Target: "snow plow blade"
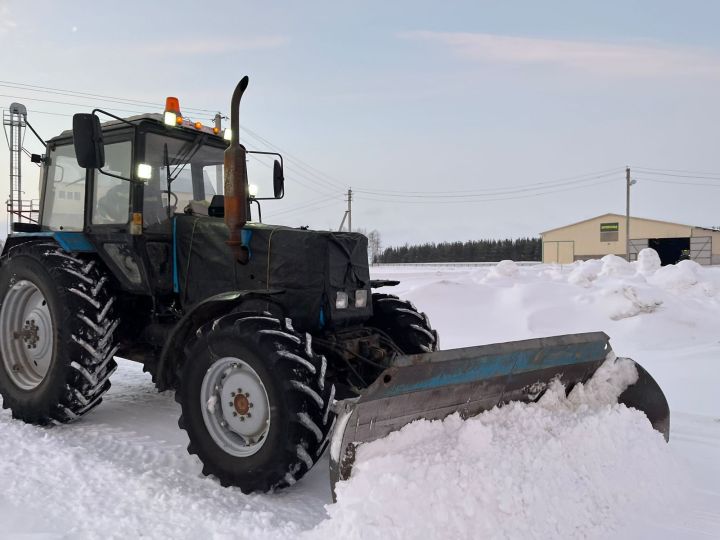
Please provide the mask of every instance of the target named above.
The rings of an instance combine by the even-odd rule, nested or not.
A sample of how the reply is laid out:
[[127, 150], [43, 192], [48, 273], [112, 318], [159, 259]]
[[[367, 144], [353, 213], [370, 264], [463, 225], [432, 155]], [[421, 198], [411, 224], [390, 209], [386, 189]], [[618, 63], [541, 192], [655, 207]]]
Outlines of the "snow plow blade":
[[[330, 445], [331, 480], [334, 499], [336, 482], [349, 478], [355, 458], [355, 450], [358, 445], [379, 439], [417, 419], [441, 419], [455, 412], [466, 418], [511, 401], [531, 402], [538, 399], [551, 381], [557, 378], [570, 390], [574, 384], [586, 382], [612, 353], [608, 336], [600, 332], [534, 339], [396, 357], [393, 362], [359, 397], [340, 401], [335, 405], [338, 416]], [[617, 401], [644, 412], [654, 428], [669, 439], [669, 408], [663, 392], [648, 372], [635, 362], [639, 380], [623, 392]]]

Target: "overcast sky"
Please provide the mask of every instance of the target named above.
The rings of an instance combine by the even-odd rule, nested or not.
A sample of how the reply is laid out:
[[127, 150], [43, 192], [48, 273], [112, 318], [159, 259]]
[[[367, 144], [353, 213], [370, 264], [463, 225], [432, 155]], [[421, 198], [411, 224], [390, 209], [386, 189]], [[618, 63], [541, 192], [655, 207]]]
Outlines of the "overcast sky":
[[[380, 230], [385, 246], [410, 242], [527, 236], [606, 212], [625, 212], [624, 166], [638, 167], [632, 192], [634, 215], [698, 225], [720, 225], [720, 33], [720, 3], [653, 1], [341, 2], [137, 2], [0, 0], [0, 106], [19, 100], [29, 108], [29, 119], [46, 139], [70, 126], [72, 112], [87, 112], [97, 105], [120, 113], [161, 112], [165, 96], [178, 95], [182, 106], [227, 113], [232, 88], [245, 73], [251, 77], [241, 116], [242, 124], [288, 154], [286, 199], [264, 205], [264, 221], [336, 229], [342, 219], [348, 185], [356, 192], [352, 226]], [[114, 104], [107, 101], [13, 88], [17, 83], [157, 103], [157, 107]], [[7, 193], [7, 152], [0, 151], [0, 173]], [[268, 148], [244, 132], [241, 137], [250, 148]], [[36, 182], [36, 173], [26, 164], [25, 184]], [[29, 149], [39, 151], [28, 135]]]

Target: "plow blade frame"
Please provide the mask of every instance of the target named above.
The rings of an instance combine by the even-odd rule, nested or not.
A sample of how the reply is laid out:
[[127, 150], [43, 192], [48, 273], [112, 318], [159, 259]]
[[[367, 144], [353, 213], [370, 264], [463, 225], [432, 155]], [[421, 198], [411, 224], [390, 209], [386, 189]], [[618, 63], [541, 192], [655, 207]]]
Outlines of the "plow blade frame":
[[[396, 357], [393, 362], [359, 397], [341, 401], [336, 404], [337, 419], [330, 445], [330, 473], [334, 499], [336, 482], [350, 478], [357, 445], [379, 439], [417, 419], [439, 420], [457, 411], [464, 418], [473, 416], [499, 405], [513, 401], [531, 402], [538, 399], [552, 380], [559, 379], [569, 391], [575, 384], [586, 382], [612, 353], [608, 336], [601, 331], [534, 339]], [[667, 441], [669, 436], [669, 408], [663, 392], [646, 370], [636, 363], [639, 380], [623, 392], [617, 401], [644, 412], [655, 429], [661, 432]]]

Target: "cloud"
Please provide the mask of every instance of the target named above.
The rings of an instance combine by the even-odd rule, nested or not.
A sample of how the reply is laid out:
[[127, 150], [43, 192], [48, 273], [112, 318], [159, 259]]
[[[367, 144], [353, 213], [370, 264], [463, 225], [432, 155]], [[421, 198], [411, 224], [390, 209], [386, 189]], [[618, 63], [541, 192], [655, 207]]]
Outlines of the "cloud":
[[9, 7], [3, 3], [0, 3], [0, 35], [5, 33], [16, 28], [17, 24], [14, 19], [12, 19], [10, 12]]
[[146, 54], [162, 56], [167, 55], [177, 55], [214, 54], [254, 50], [275, 49], [283, 46], [289, 42], [289, 37], [275, 35], [267, 36], [252, 36], [241, 38], [217, 38], [187, 39], [141, 44], [136, 48]]
[[703, 50], [679, 47], [669, 47], [651, 43], [615, 43], [550, 39], [509, 36], [481, 33], [412, 31], [398, 34], [399, 38], [437, 43], [450, 48], [456, 55], [477, 61], [510, 64], [556, 66], [565, 69], [605, 76], [636, 77], [654, 77], [686, 75], [720, 76], [720, 57], [716, 54]]

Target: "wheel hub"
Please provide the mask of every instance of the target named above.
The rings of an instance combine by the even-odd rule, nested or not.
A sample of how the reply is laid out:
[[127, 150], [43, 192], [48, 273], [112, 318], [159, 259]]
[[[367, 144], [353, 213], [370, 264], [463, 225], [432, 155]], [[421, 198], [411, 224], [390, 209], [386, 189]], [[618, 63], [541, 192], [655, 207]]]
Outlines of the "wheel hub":
[[234, 399], [234, 406], [237, 414], [242, 416], [248, 414], [250, 407], [250, 403], [248, 399], [245, 395], [241, 394], [237, 394]]
[[16, 339], [22, 339], [25, 343], [28, 349], [37, 347], [37, 342], [39, 341], [39, 337], [38, 332], [39, 328], [36, 323], [34, 319], [26, 321], [23, 330], [14, 332], [12, 336]]
[[238, 358], [221, 358], [211, 365], [203, 379], [200, 398], [203, 416], [210, 435], [226, 452], [239, 457], [246, 457], [258, 451], [264, 442], [270, 427], [270, 410], [267, 392], [258, 374], [250, 365]]
[[12, 340], [0, 340], [0, 354], [6, 371], [14, 384], [24, 390], [31, 390], [37, 387], [45, 378], [50, 368], [54, 342], [53, 322], [46, 299], [38, 287], [29, 280], [19, 280], [8, 289], [0, 313], [0, 335], [13, 336]]

